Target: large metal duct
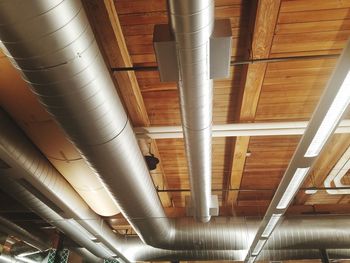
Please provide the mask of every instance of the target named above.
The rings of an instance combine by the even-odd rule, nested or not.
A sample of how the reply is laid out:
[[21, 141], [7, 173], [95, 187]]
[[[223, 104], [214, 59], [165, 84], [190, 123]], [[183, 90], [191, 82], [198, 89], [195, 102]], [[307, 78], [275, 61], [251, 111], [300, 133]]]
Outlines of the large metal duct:
[[[125, 238], [113, 233], [98, 216], [91, 211], [80, 197], [52, 166], [31, 144], [20, 131], [3, 113], [0, 119], [0, 156], [11, 168], [2, 170], [4, 183], [0, 186], [8, 191], [50, 222], [68, 222], [57, 219], [62, 218], [66, 219], [73, 218], [84, 227], [100, 241], [104, 243], [111, 249], [119, 252], [127, 259], [144, 260], [148, 259], [186, 257], [202, 259], [212, 254], [212, 259], [219, 259], [223, 255], [240, 255], [239, 251], [247, 249], [259, 225], [259, 221], [240, 218], [215, 218], [208, 224], [195, 223], [191, 217], [172, 221], [176, 235], [168, 241], [169, 249], [157, 249], [145, 244], [138, 238]], [[350, 222], [347, 216], [325, 217], [315, 217], [290, 219], [286, 220], [274, 233], [268, 242], [266, 248], [271, 250], [307, 248], [311, 249], [326, 248], [346, 248], [350, 241]], [[7, 182], [5, 176], [11, 176], [16, 179], [15, 183]], [[41, 196], [31, 185], [40, 190]], [[75, 233], [67, 229], [66, 233]], [[29, 187], [30, 192], [22, 186]], [[42, 199], [35, 197], [33, 192]]]
[[[43, 104], [55, 117], [92, 167], [104, 180], [114, 195], [127, 219], [146, 242], [157, 247], [175, 250], [179, 249], [196, 250], [238, 250], [247, 248], [246, 228], [242, 228], [242, 222], [238, 224], [231, 224], [214, 222], [207, 225], [181, 220], [170, 220], [166, 218], [136, 140], [114, 87], [113, 83], [96, 44], [86, 17], [79, 0], [52, 1], [40, 0], [31, 1], [9, 0], [0, 2], [0, 38], [12, 57], [13, 62], [22, 72]], [[111, 249], [122, 256], [121, 252], [128, 248], [121, 237], [114, 234], [99, 216], [93, 213], [72, 188], [15, 126], [3, 114], [0, 124], [1, 157], [16, 169], [5, 172], [14, 177], [19, 174], [26, 186], [31, 185], [42, 193], [50, 201], [64, 211], [66, 217], [74, 217], [83, 226]], [[64, 26], [57, 21], [62, 21], [60, 14], [73, 14]], [[247, 230], [255, 233], [256, 225]], [[246, 237], [240, 239], [242, 229]]]
[[[122, 256], [119, 250], [120, 246], [120, 241], [118, 238], [104, 222], [102, 219], [93, 212], [71, 186], [58, 172], [50, 163], [32, 144], [26, 137], [24, 133], [7, 117], [3, 111], [0, 111], [0, 158], [9, 165], [10, 169], [2, 169], [1, 175], [10, 177], [16, 180], [47, 204], [48, 202], [53, 210], [66, 219], [77, 219], [79, 224], [83, 226], [89, 232], [97, 237], [103, 243], [111, 249], [118, 255]], [[5, 192], [7, 189], [6, 184], [0, 184]], [[51, 215], [48, 210], [47, 216]]]
[[[58, 0], [52, 1], [40, 0], [30, 1], [11, 0], [0, 2], [0, 39], [7, 50], [6, 52], [16, 67], [20, 69], [25, 79], [31, 86], [41, 102], [56, 119], [93, 169], [104, 181], [114, 196], [123, 214], [145, 241], [152, 244], [162, 244], [168, 240], [172, 232], [155, 189], [132, 129], [117, 93], [114, 84], [98, 48], [86, 15], [79, 0]], [[131, 193], [137, 193], [131, 199]], [[71, 14], [69, 19], [66, 14]]]
[[212, 116], [213, 94], [213, 81], [210, 77], [210, 37], [212, 34], [214, 26], [214, 0], [195, 1], [181, 0], [169, 0], [168, 3], [171, 28], [175, 39], [179, 74], [179, 80], [178, 84], [180, 99], [182, 121], [188, 165], [190, 181], [192, 205], [194, 208], [194, 215], [196, 219], [202, 222], [208, 222], [210, 219], [211, 197], [212, 146]]

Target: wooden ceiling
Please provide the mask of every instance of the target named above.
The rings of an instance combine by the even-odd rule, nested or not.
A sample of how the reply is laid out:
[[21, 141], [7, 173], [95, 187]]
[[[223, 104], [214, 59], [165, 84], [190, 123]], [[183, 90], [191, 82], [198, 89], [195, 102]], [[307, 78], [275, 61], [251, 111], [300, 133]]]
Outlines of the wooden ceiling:
[[[216, 0], [215, 17], [230, 19], [233, 33], [232, 61], [253, 60], [272, 58], [287, 58], [283, 61], [246, 64], [231, 67], [231, 75], [229, 79], [215, 81], [213, 124], [222, 124], [256, 122], [304, 121], [309, 120], [336, 62], [336, 55], [340, 53], [350, 35], [350, 0], [319, 1], [315, 0]], [[161, 83], [157, 71], [149, 67], [156, 66], [152, 37], [154, 24], [168, 23], [165, 0], [84, 0], [84, 4], [107, 64], [112, 69], [136, 66], [147, 70], [123, 71], [112, 71], [116, 84], [134, 127], [181, 125], [176, 83]], [[222, 137], [213, 139], [213, 164], [212, 183], [213, 193], [219, 196], [221, 215], [263, 215], [298, 144], [300, 136], [257, 136], [253, 137]], [[161, 161], [156, 171], [152, 171], [151, 175], [164, 207], [169, 216], [184, 216], [185, 195], [189, 195], [189, 181], [183, 139], [159, 139], [139, 141], [144, 154], [151, 150]], [[17, 73], [10, 69], [5, 58], [0, 58], [0, 70], [12, 73], [0, 76], [0, 103], [11, 114], [37, 145], [39, 138], [35, 133], [41, 131], [28, 128], [28, 120], [49, 118], [20, 80]], [[321, 188], [315, 195], [306, 195], [304, 190], [300, 190], [288, 212], [293, 214], [308, 213], [350, 213], [350, 195], [330, 195]], [[334, 136], [321, 155], [314, 170], [303, 187], [323, 188], [323, 182], [329, 172], [350, 144], [350, 134], [343, 134]], [[18, 98], [25, 102], [18, 107]]]

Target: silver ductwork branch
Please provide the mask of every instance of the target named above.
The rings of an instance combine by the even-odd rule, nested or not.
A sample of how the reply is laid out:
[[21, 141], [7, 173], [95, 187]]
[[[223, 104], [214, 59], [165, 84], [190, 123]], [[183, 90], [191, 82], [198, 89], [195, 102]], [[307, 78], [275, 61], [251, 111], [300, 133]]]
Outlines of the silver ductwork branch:
[[180, 100], [181, 112], [190, 181], [191, 191], [191, 199], [195, 218], [202, 222], [206, 222], [210, 221], [211, 195], [212, 147], [212, 116], [213, 94], [213, 81], [210, 77], [210, 38], [212, 34], [214, 26], [214, 0], [197, 1], [179, 0], [168, 0], [169, 9], [170, 23], [175, 40], [177, 55], [177, 60], [179, 72], [179, 80], [178, 84]]
[[186, 199], [187, 214], [192, 215], [201, 222], [209, 222], [211, 215], [218, 215], [218, 201], [217, 196], [211, 196], [212, 150], [212, 118], [213, 96], [213, 79], [228, 78], [230, 74], [231, 40], [232, 35], [230, 20], [214, 20], [214, 0], [197, 1], [177, 0], [168, 0], [168, 5], [170, 25], [163, 24], [155, 25], [153, 37], [154, 46], [161, 82], [177, 81], [178, 83], [183, 130], [185, 142], [191, 189], [191, 197]]

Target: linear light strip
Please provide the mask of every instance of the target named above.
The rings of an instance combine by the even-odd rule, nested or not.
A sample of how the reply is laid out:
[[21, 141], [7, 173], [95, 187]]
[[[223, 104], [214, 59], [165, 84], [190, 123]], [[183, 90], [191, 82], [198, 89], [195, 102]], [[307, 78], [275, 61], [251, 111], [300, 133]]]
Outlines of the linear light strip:
[[306, 152], [305, 157], [313, 157], [318, 155], [323, 147], [325, 143], [332, 133], [333, 130], [336, 126], [343, 114], [347, 108], [350, 102], [350, 72], [348, 72], [340, 88], [329, 109], [314, 137]]
[[279, 202], [277, 206], [277, 209], [283, 209], [287, 208], [287, 207], [294, 196], [296, 192], [299, 188], [304, 179], [307, 174], [309, 170], [309, 166], [308, 168], [297, 168], [288, 186]]
[[262, 234], [262, 237], [268, 238], [272, 232], [276, 225], [279, 221], [281, 217], [281, 214], [273, 214], [270, 219], [264, 230]]
[[252, 253], [253, 256], [255, 256], [259, 254], [263, 247], [266, 241], [267, 240], [259, 240], [254, 249]]

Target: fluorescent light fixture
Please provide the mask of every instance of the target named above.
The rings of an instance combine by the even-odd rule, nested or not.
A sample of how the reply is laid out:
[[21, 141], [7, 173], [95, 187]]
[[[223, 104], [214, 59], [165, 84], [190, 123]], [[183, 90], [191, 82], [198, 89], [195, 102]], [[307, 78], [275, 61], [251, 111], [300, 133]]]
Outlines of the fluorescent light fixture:
[[259, 240], [252, 253], [253, 256], [257, 256], [259, 254], [263, 247], [266, 241], [267, 240]]
[[350, 72], [348, 72], [339, 90], [328, 111], [316, 133], [311, 143], [306, 152], [305, 157], [313, 157], [318, 155], [327, 140], [348, 106], [350, 101]]
[[110, 255], [111, 257], [115, 257], [117, 256], [116, 253], [115, 253], [102, 243], [97, 243], [105, 252], [106, 253]]
[[277, 206], [277, 209], [284, 209], [287, 207], [291, 200], [294, 196], [296, 192], [299, 188], [309, 170], [309, 166], [308, 168], [299, 168], [298, 167], [293, 177], [284, 193]]
[[265, 229], [262, 234], [262, 237], [268, 238], [272, 232], [279, 220], [281, 216], [281, 214], [273, 214], [270, 219], [268, 223], [265, 228]]
[[93, 235], [83, 227], [76, 221], [73, 219], [69, 219], [68, 221], [72, 224], [80, 231], [85, 235], [86, 235], [87, 238], [91, 240], [95, 240], [97, 238]]
[[256, 256], [252, 256], [248, 259], [247, 263], [254, 263], [255, 262]]

